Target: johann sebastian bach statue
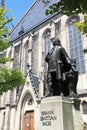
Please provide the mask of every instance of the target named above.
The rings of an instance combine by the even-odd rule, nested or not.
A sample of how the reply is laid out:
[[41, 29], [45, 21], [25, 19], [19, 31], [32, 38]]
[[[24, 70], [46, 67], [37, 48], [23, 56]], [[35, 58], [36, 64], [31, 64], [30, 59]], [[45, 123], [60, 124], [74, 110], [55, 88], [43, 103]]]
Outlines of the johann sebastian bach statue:
[[53, 45], [53, 47], [50, 52], [49, 51], [45, 59], [48, 64], [48, 68], [47, 83], [49, 88], [49, 92], [47, 96], [52, 96], [59, 95], [63, 94], [64, 96], [75, 95], [77, 94], [76, 87], [78, 79], [78, 72], [76, 70], [76, 65], [75, 60], [71, 60], [67, 54], [65, 50], [61, 45], [60, 40], [58, 38], [54, 38], [52, 41]]

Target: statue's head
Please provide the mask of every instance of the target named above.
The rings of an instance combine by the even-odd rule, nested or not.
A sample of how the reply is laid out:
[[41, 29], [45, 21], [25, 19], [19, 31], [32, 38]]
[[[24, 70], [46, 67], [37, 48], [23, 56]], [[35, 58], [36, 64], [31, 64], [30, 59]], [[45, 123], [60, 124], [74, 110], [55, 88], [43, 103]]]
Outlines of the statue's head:
[[60, 38], [53, 38], [51, 39], [53, 46], [58, 45], [59, 45], [60, 47], [61, 43], [59, 39]]

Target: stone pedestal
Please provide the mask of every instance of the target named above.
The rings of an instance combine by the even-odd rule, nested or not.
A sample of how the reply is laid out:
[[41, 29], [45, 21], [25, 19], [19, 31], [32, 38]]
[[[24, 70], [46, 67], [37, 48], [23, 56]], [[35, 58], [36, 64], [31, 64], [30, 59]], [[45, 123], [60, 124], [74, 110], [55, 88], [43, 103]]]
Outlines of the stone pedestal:
[[72, 99], [61, 96], [53, 96], [55, 97], [50, 97], [44, 98], [41, 100], [40, 109], [40, 130], [78, 130], [80, 126], [81, 129], [80, 123], [81, 119], [80, 117], [79, 108], [80, 100], [78, 99], [70, 98]]

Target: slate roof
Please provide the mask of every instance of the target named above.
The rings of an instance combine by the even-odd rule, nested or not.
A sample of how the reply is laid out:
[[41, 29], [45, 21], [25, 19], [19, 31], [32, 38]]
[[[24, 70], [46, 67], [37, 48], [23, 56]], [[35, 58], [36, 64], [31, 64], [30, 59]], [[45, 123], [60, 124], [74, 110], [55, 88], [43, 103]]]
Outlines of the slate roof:
[[32, 76], [35, 88], [38, 89], [39, 87], [39, 78], [35, 75], [32, 74]]
[[38, 89], [39, 87], [39, 77], [37, 75], [33, 74], [30, 72], [29, 75], [32, 85], [35, 89]]
[[45, 4], [41, 1], [43, 0], [36, 0], [31, 7], [31, 9], [30, 7], [26, 13], [19, 22], [13, 29], [11, 33], [11, 34], [12, 39], [16, 39], [19, 35], [20, 30], [21, 31], [25, 32], [24, 33], [29, 31], [30, 30], [31, 30], [48, 19], [53, 16], [51, 15], [46, 16], [45, 13], [46, 9], [48, 9], [48, 7], [54, 3], [56, 3], [60, 0], [45, 0], [50, 2], [47, 4]]

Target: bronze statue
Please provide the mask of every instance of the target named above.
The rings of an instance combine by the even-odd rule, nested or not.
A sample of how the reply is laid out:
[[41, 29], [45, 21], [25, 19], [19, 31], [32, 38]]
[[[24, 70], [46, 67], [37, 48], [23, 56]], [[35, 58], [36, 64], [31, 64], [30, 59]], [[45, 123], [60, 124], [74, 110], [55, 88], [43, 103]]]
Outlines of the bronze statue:
[[76, 65], [75, 60], [71, 60], [65, 50], [61, 45], [61, 43], [59, 39], [58, 38], [54, 38], [53, 40], [52, 38], [53, 47], [50, 52], [49, 51], [45, 59], [48, 64], [48, 71], [47, 82], [49, 89], [49, 94], [46, 96], [54, 96], [63, 94], [65, 96], [77, 94], [76, 87], [78, 79], [78, 72], [76, 70]]

